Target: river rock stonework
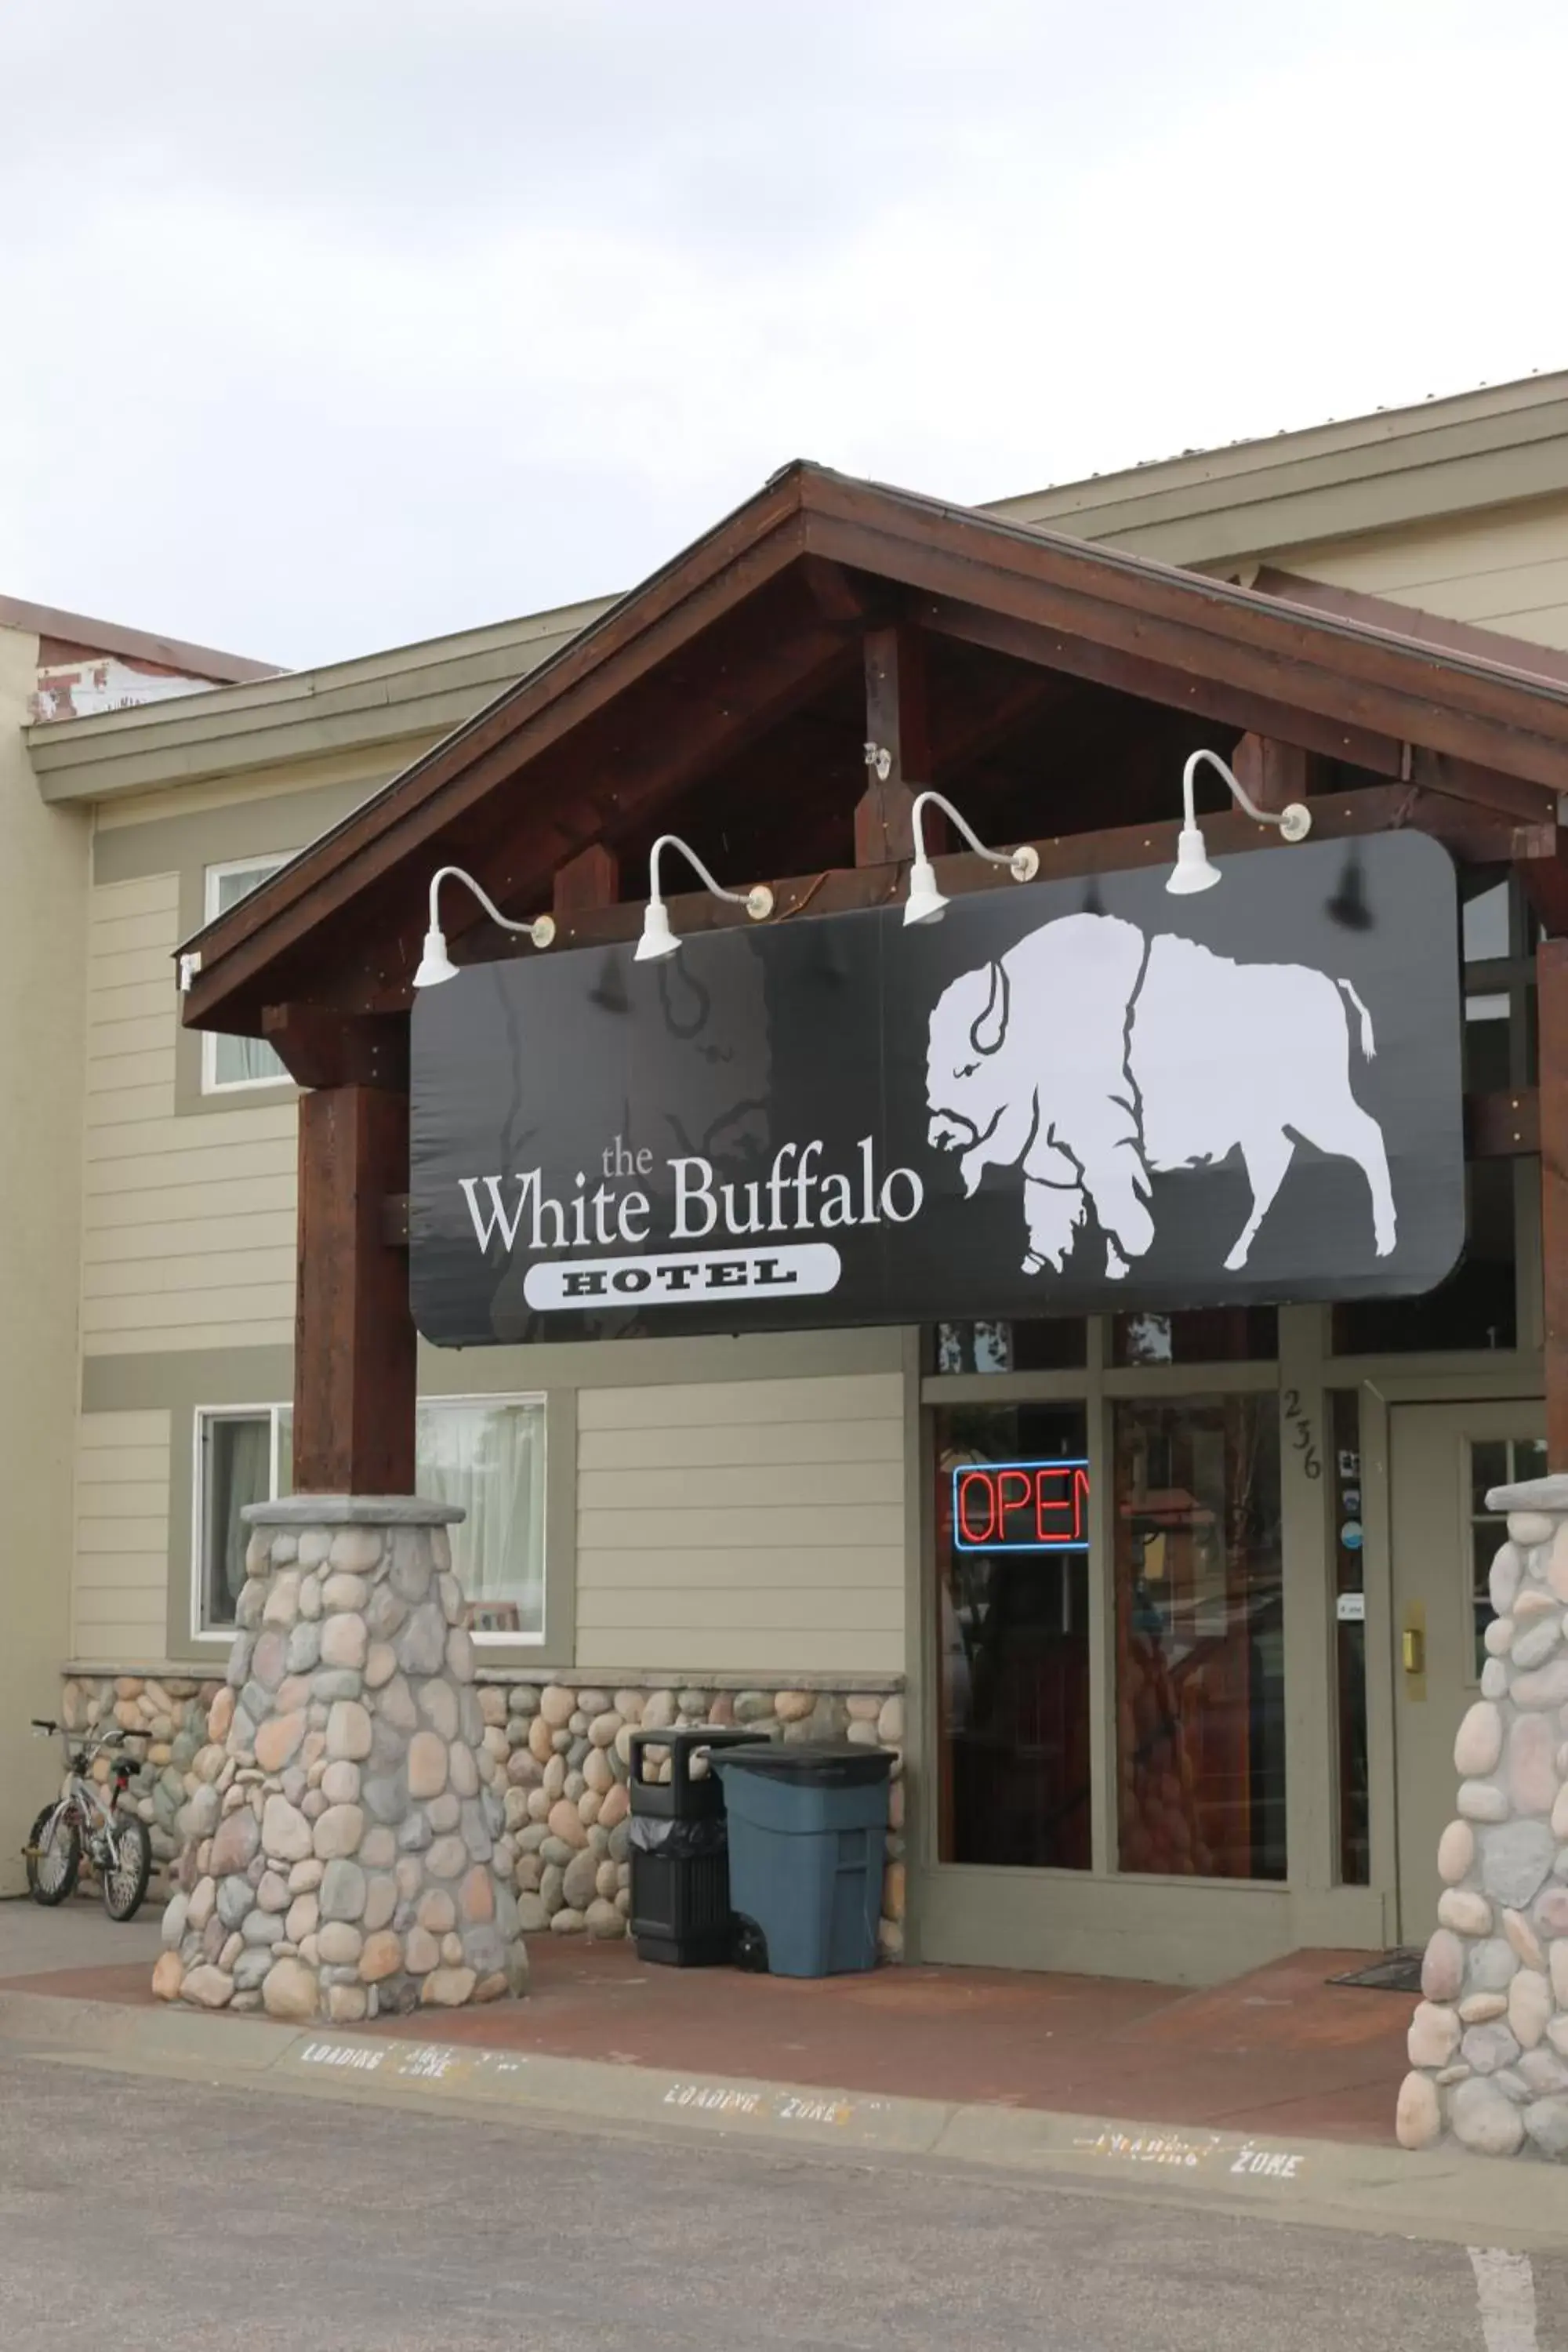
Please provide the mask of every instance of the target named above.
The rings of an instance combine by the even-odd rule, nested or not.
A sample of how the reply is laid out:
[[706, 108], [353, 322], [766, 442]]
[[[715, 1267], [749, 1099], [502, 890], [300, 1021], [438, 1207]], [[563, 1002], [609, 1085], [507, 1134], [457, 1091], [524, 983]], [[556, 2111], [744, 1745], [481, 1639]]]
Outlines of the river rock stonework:
[[504, 1770], [485, 1734], [461, 1589], [451, 1572], [447, 1527], [460, 1512], [413, 1500], [302, 1496], [247, 1509], [252, 1534], [227, 1678], [212, 1701], [174, 1828], [182, 1844], [153, 1986], [158, 1997], [211, 2009], [262, 2010], [279, 2018], [350, 2022], [424, 2004], [447, 2008], [524, 1990], [527, 1967], [504, 1832]]
[[[529, 1675], [510, 1668], [486, 1672], [481, 1662], [475, 1685], [481, 1725], [476, 1761], [491, 1760], [487, 1784], [501, 1792], [502, 1816], [493, 1862], [514, 1890], [522, 1930], [610, 1938], [625, 1935], [629, 1906], [629, 1732], [633, 1727], [739, 1723], [783, 1741], [831, 1738], [887, 1746], [895, 1752], [879, 1946], [887, 1960], [903, 1956], [905, 1906], [904, 1859], [903, 1699], [897, 1687], [866, 1688], [814, 1679], [813, 1686], [742, 1684], [738, 1676], [623, 1681], [583, 1675]], [[234, 1694], [215, 1682], [108, 1675], [65, 1680], [64, 1719], [75, 1729], [110, 1720], [160, 1733], [130, 1800], [152, 1825], [159, 1859], [173, 1859], [181, 1846], [174, 1822], [229, 1761], [224, 1717]], [[210, 1710], [222, 1690], [217, 1740], [209, 1738]]]
[[1561, 1475], [1491, 1491], [1487, 1507], [1508, 1514], [1508, 1537], [1490, 1567], [1490, 1598], [1497, 1616], [1488, 1630], [1481, 1696], [1464, 1716], [1456, 1738], [1457, 1814], [1440, 1842], [1438, 1925], [1425, 1953], [1422, 2002], [1409, 2029], [1410, 2072], [1400, 2093], [1395, 2126], [1402, 2146], [1424, 2149], [1449, 2137], [1476, 2154], [1568, 2162], [1568, 1478]]

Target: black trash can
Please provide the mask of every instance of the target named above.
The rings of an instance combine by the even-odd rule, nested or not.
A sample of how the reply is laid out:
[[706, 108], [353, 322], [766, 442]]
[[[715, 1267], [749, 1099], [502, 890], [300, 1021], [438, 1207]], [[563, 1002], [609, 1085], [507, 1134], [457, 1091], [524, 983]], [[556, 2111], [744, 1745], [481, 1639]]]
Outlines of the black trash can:
[[[731, 1912], [723, 1785], [714, 1772], [694, 1779], [690, 1767], [698, 1752], [766, 1740], [766, 1734], [711, 1726], [690, 1726], [667, 1729], [636, 1729], [630, 1734], [630, 1799], [631, 1934], [640, 1960], [686, 1967], [723, 1964], [731, 1957], [733, 1937]], [[670, 1750], [671, 1771], [668, 1782], [644, 1779], [644, 1749], [659, 1747]]]

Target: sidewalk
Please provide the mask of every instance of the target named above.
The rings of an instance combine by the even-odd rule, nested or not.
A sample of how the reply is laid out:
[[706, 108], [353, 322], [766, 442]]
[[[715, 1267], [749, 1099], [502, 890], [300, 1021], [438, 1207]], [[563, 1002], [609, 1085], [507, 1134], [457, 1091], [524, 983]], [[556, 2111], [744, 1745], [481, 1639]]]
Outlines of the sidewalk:
[[[1366, 1955], [1310, 1950], [1205, 1992], [1101, 1979], [916, 1966], [813, 1981], [641, 1966], [630, 1947], [542, 1936], [530, 1939], [533, 1987], [526, 2000], [377, 2021], [354, 2032], [552, 2057], [998, 2107], [1147, 2119], [1237, 2133], [1327, 2138], [1391, 2148], [1411, 1997], [1327, 1985]], [[0, 1905], [0, 1990], [153, 2009], [149, 1975], [159, 1945], [155, 1917], [118, 1929], [84, 1902], [49, 1915], [25, 1905]]]

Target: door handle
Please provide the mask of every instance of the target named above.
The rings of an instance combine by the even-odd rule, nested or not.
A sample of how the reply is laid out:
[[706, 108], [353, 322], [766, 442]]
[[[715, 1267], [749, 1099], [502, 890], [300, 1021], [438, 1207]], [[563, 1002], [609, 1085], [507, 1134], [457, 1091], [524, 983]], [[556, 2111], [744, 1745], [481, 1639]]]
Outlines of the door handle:
[[1402, 1640], [1403, 1664], [1405, 1673], [1412, 1677], [1425, 1674], [1425, 1632], [1419, 1625], [1408, 1625], [1404, 1629]]

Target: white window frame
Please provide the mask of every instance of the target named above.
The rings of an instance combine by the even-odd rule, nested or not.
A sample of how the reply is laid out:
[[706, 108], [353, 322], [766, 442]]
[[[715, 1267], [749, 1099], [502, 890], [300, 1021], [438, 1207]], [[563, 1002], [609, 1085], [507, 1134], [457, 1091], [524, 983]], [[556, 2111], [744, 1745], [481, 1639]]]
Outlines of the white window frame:
[[[237, 875], [254, 874], [264, 879], [280, 869], [299, 853], [289, 851], [206, 866], [204, 877], [204, 918], [209, 923], [217, 918], [219, 889], [222, 882]], [[209, 1031], [201, 1034], [201, 1090], [204, 1095], [226, 1095], [260, 1090], [293, 1084], [286, 1069], [257, 1078], [220, 1079], [216, 1073], [220, 1034]]]
[[[291, 1401], [196, 1406], [193, 1419], [190, 1620], [192, 1638], [198, 1643], [232, 1644], [237, 1627], [204, 1627], [201, 1613], [205, 1579], [205, 1434], [212, 1422], [269, 1419], [269, 1482], [272, 1496], [277, 1497], [283, 1420], [294, 1411]], [[548, 1395], [542, 1391], [443, 1394], [419, 1397], [416, 1410], [479, 1406], [492, 1410], [520, 1406], [536, 1407], [541, 1414], [542, 1591], [546, 1604], [538, 1631], [491, 1631], [470, 1629], [470, 1638], [477, 1645], [542, 1648], [545, 1644], [549, 1583], [549, 1498], [550, 1447]]]
[[511, 1391], [498, 1393], [479, 1392], [420, 1396], [416, 1409], [478, 1406], [492, 1409], [523, 1405], [538, 1407], [541, 1415], [542, 1477], [541, 1532], [542, 1559], [541, 1625], [537, 1632], [468, 1629], [476, 1646], [542, 1648], [545, 1645], [549, 1584], [548, 1537], [549, 1533], [549, 1484], [550, 1464], [548, 1399], [545, 1391]]
[[233, 1644], [237, 1626], [206, 1627], [203, 1624], [205, 1506], [205, 1436], [209, 1425], [219, 1421], [269, 1421], [269, 1487], [274, 1497], [278, 1492], [281, 1416], [292, 1407], [273, 1402], [253, 1402], [195, 1407], [193, 1421], [192, 1501], [190, 1622], [192, 1638], [198, 1643]]

